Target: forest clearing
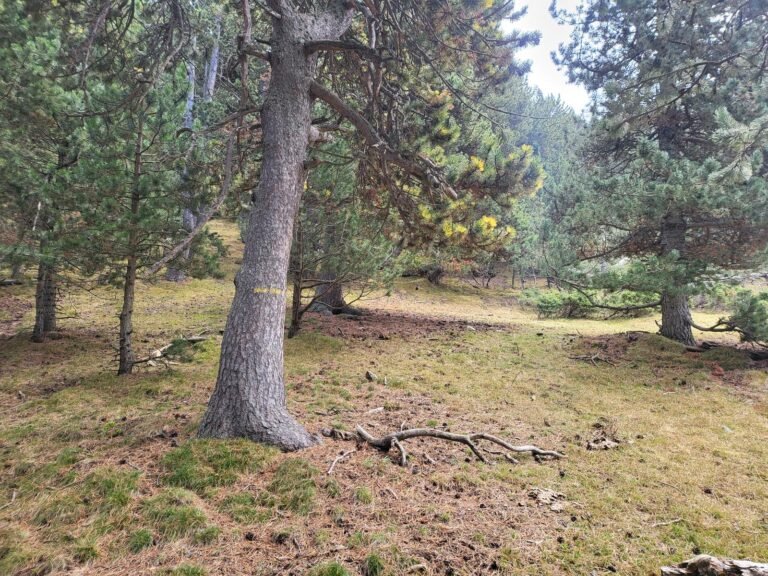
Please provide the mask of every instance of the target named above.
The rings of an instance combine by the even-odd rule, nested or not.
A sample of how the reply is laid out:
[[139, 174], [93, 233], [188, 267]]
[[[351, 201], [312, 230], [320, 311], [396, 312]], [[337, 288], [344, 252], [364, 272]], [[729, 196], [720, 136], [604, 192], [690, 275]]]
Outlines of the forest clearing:
[[[334, 439], [293, 455], [244, 441], [196, 440], [195, 434], [216, 375], [220, 339], [241, 247], [235, 225], [219, 222], [215, 227], [230, 246], [225, 278], [146, 285], [136, 304], [138, 348], [144, 355], [180, 337], [204, 333], [210, 337], [128, 377], [114, 376], [115, 351], [103, 334], [113, 328], [119, 305], [118, 291], [106, 288], [65, 297], [61, 310], [78, 309], [77, 317], [63, 320], [61, 336], [39, 345], [30, 342], [32, 293], [28, 287], [3, 288], [0, 363], [2, 474], [0, 478], [1, 573], [144, 574], [608, 574], [645, 575], [699, 553], [758, 559], [768, 548], [768, 380], [766, 366], [729, 347], [695, 354], [655, 334], [654, 317], [626, 320], [542, 320], [516, 303], [517, 289], [476, 289], [456, 279], [437, 289], [422, 279], [402, 279], [391, 292], [358, 302], [367, 315], [352, 317], [312, 315], [298, 337], [287, 341], [286, 360], [289, 406], [313, 434], [327, 428], [351, 431], [360, 424], [376, 435], [406, 427], [431, 427], [459, 432], [487, 432], [515, 442], [564, 452], [566, 459], [537, 461], [523, 453], [515, 465], [492, 453], [493, 464], [479, 463], [467, 448], [433, 439], [407, 440], [408, 466], [400, 467], [397, 455]], [[586, 443], [604, 437], [618, 442], [616, 449], [588, 451]], [[355, 450], [326, 473], [339, 455]]]
[[409, 576], [606, 576], [768, 576], [768, 0], [0, 0], [0, 576]]

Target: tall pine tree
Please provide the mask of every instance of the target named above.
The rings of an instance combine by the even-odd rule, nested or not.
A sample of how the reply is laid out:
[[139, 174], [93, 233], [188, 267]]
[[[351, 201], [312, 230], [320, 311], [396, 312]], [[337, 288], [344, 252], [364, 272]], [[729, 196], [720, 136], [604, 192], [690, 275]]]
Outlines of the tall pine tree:
[[694, 344], [688, 298], [715, 266], [734, 268], [751, 266], [768, 239], [768, 193], [765, 182], [766, 170], [758, 153], [750, 157], [750, 170], [735, 179], [722, 171], [732, 163], [731, 151], [717, 140], [718, 110], [724, 108], [744, 123], [766, 114], [765, 72], [768, 53], [768, 4], [765, 0], [702, 2], [671, 0], [607, 2], [592, 0], [582, 3], [575, 14], [559, 14], [575, 26], [576, 34], [569, 44], [560, 48], [560, 63], [566, 65], [572, 80], [582, 83], [597, 95], [596, 120], [588, 150], [597, 182], [581, 191], [568, 223], [576, 231], [582, 257], [591, 258], [629, 255], [640, 259], [630, 274], [615, 285], [658, 293], [662, 313], [661, 334], [687, 344]]

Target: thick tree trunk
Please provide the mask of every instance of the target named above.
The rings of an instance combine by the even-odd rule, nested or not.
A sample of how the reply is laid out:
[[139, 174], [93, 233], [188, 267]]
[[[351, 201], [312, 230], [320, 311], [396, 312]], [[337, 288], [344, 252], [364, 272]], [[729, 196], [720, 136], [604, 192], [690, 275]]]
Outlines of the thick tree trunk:
[[[691, 324], [692, 320], [690, 312], [687, 293], [682, 286], [672, 286], [662, 292], [662, 319], [660, 333], [664, 336], [688, 345], [695, 345]], [[685, 239], [687, 224], [684, 218], [680, 215], [668, 215], [662, 220], [661, 235], [661, 255], [668, 255], [675, 251], [682, 259], [685, 255]]]
[[32, 335], [32, 341], [38, 343], [43, 342], [48, 334], [56, 330], [57, 320], [56, 307], [57, 309], [57, 300], [56, 295], [57, 287], [56, 272], [54, 266], [48, 263], [41, 261], [38, 267], [38, 271], [35, 300], [35, 322]]
[[351, 309], [344, 299], [342, 284], [339, 282], [335, 273], [327, 271], [319, 274], [319, 280], [323, 283], [316, 286], [314, 301], [311, 308], [313, 311], [337, 314], [345, 313]]
[[244, 437], [277, 446], [285, 450], [301, 449], [317, 442], [288, 412], [285, 398], [283, 352], [286, 283], [293, 227], [303, 187], [311, 123], [310, 84], [315, 72], [316, 58], [305, 53], [304, 42], [316, 38], [337, 38], [348, 24], [345, 13], [334, 14], [331, 10], [321, 15], [300, 14], [288, 3], [280, 3], [282, 10], [281, 19], [274, 19], [270, 61], [272, 72], [262, 112], [263, 142], [262, 171], [249, 221], [242, 266], [236, 277], [236, 291], [225, 329], [218, 379], [199, 430], [200, 437]]
[[665, 292], [662, 295], [662, 302], [661, 306], [662, 318], [660, 333], [666, 337], [691, 346], [695, 345], [695, 340], [692, 333], [691, 320], [687, 294]]

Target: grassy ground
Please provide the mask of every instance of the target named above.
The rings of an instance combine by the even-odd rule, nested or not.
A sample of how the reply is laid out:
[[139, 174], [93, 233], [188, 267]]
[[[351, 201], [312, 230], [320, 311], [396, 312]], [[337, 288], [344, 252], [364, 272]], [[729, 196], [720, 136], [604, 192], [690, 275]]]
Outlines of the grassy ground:
[[[496, 433], [512, 440], [566, 452], [563, 461], [480, 464], [464, 448], [428, 440], [408, 442], [410, 465], [402, 469], [389, 457], [361, 446], [327, 475], [332, 460], [355, 444], [331, 440], [299, 454], [284, 454], [246, 442], [196, 441], [193, 435], [215, 380], [220, 340], [239, 254], [234, 226], [218, 225], [232, 247], [225, 279], [142, 286], [136, 309], [137, 347], [142, 355], [180, 336], [209, 331], [213, 338], [188, 350], [171, 367], [143, 367], [133, 377], [115, 377], [114, 343], [118, 304], [115, 290], [67, 293], [63, 308], [62, 337], [37, 346], [29, 342], [32, 295], [29, 287], [4, 287], [0, 293], [0, 380], [0, 574], [315, 574], [505, 574], [514, 575], [655, 574], [660, 567], [699, 552], [768, 561], [768, 372], [736, 351], [721, 349], [695, 355], [654, 335], [627, 331], [655, 331], [654, 319], [599, 321], [541, 320], [517, 306], [513, 292], [454, 284], [439, 290], [417, 280], [402, 281], [391, 294], [362, 302], [373, 314], [357, 319], [310, 317], [302, 334], [287, 343], [286, 357], [290, 407], [310, 429], [364, 427], [381, 434], [407, 425]], [[585, 443], [602, 434], [621, 440], [617, 449], [589, 452]], [[536, 487], [561, 493], [560, 507], [540, 503], [529, 495]], [[367, 369], [376, 374], [376, 381], [365, 380]]]

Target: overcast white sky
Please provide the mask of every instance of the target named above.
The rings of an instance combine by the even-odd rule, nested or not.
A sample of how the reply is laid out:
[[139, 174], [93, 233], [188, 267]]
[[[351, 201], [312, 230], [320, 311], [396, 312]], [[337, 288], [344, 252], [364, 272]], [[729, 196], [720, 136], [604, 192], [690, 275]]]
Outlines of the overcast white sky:
[[[528, 12], [525, 17], [514, 23], [514, 27], [521, 30], [537, 30], [541, 32], [541, 40], [538, 46], [526, 49], [520, 52], [520, 57], [531, 61], [532, 68], [528, 78], [530, 83], [538, 87], [546, 94], [552, 93], [560, 95], [561, 99], [579, 113], [588, 105], [589, 97], [585, 89], [579, 85], [569, 84], [565, 73], [557, 69], [550, 56], [551, 52], [557, 50], [559, 44], [567, 41], [570, 37], [571, 32], [570, 27], [558, 25], [548, 12], [549, 5], [551, 0], [517, 0], [516, 7], [528, 6]], [[558, 8], [574, 9], [580, 0], [558, 0]]]

